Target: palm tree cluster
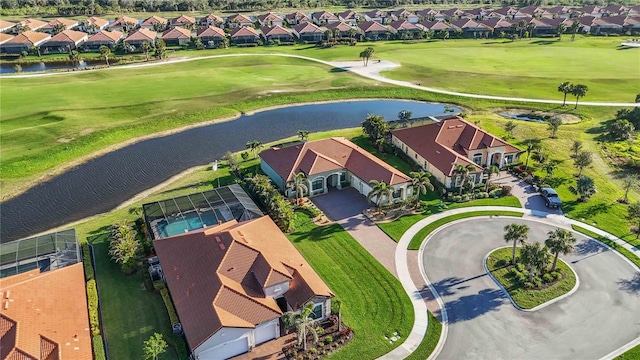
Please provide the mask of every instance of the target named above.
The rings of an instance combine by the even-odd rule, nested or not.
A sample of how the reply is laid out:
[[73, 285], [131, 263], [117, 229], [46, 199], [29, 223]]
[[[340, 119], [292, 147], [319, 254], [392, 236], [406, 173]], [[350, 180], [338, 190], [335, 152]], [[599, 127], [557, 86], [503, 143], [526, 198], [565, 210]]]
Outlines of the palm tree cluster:
[[112, 260], [119, 264], [123, 273], [128, 274], [135, 272], [137, 265], [137, 261], [141, 254], [142, 249], [141, 244], [138, 238], [138, 233], [130, 222], [126, 221], [122, 221], [111, 226], [109, 248], [108, 252]]
[[361, 52], [360, 51], [359, 57], [363, 59], [363, 63], [365, 67], [368, 65], [368, 62], [371, 57], [373, 57], [373, 56], [375, 52], [374, 48], [370, 47], [367, 47], [366, 49]]
[[315, 306], [313, 302], [309, 302], [298, 312], [289, 311], [283, 314], [282, 317], [283, 322], [286, 328], [291, 328], [295, 326], [297, 338], [297, 345], [302, 346], [304, 351], [307, 351], [308, 336], [311, 336], [311, 342], [315, 344], [319, 342], [319, 337], [323, 332], [323, 328], [315, 322], [311, 316]]
[[294, 192], [296, 197], [296, 203], [298, 203], [298, 199], [303, 197], [309, 193], [309, 188], [307, 179], [303, 171], [295, 174], [292, 180], [288, 181], [286, 185], [288, 189]]
[[249, 189], [269, 215], [283, 232], [289, 233], [295, 231], [295, 214], [292, 206], [278, 191], [272, 184], [270, 178], [264, 175], [258, 174], [251, 178], [245, 179], [247, 185]]
[[392, 197], [393, 192], [393, 188], [383, 181], [371, 180], [368, 185], [373, 189], [367, 194], [367, 200], [372, 202], [375, 197], [376, 208], [379, 210], [381, 209], [382, 205], [388, 203]]
[[[512, 271], [519, 275], [518, 265], [520, 261], [529, 271], [528, 278], [524, 285], [529, 288], [538, 287], [542, 282], [539, 277], [543, 277], [544, 282], [550, 282], [560, 278], [561, 274], [556, 271], [558, 257], [561, 253], [565, 255], [574, 251], [574, 245], [577, 241], [573, 234], [567, 230], [559, 228], [553, 231], [547, 233], [548, 236], [543, 245], [537, 242], [529, 243], [528, 240], [529, 226], [522, 224], [515, 223], [505, 226], [504, 240], [508, 243], [513, 243], [511, 264], [513, 267]], [[518, 243], [522, 245], [519, 258], [517, 258], [517, 247]], [[553, 256], [553, 262], [550, 269], [547, 268]]]
[[571, 94], [576, 97], [576, 101], [574, 109], [578, 109], [578, 102], [580, 98], [585, 97], [588, 91], [588, 86], [581, 84], [572, 84], [569, 82], [562, 82], [558, 87], [558, 92], [562, 92], [564, 95], [564, 97], [562, 106], [566, 106], [566, 99], [568, 94]]
[[364, 134], [368, 136], [372, 143], [379, 145], [384, 142], [385, 137], [389, 131], [389, 126], [382, 116], [377, 115], [373, 114], [369, 114], [365, 120], [361, 124], [362, 129]]

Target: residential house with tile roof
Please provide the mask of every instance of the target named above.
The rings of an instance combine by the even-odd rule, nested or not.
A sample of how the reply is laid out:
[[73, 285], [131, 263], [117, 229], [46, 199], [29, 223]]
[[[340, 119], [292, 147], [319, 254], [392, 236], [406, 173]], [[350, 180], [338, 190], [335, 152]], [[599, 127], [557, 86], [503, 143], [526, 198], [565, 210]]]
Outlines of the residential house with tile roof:
[[346, 10], [337, 14], [339, 20], [352, 26], [356, 26], [360, 16], [359, 14], [352, 10]]
[[82, 21], [81, 21], [77, 29], [78, 30], [92, 35], [97, 33], [107, 28], [109, 22], [108, 20], [96, 17], [91, 17], [87, 19]]
[[448, 23], [443, 21], [423, 21], [419, 23], [419, 25], [428, 30], [429, 30], [433, 31], [436, 35], [440, 32], [442, 31], [446, 31], [450, 33], [450, 34], [456, 31], [456, 28], [452, 26]]
[[420, 20], [419, 16], [414, 13], [409, 11], [405, 9], [401, 9], [397, 10], [394, 10], [389, 13], [392, 20], [395, 21], [401, 20], [405, 20], [412, 24], [417, 24]]
[[517, 160], [517, 156], [521, 151], [514, 146], [483, 130], [461, 118], [456, 116], [430, 124], [409, 128], [405, 128], [392, 131], [392, 143], [425, 170], [429, 172], [446, 187], [451, 188], [459, 186], [460, 178], [453, 178], [456, 165], [471, 166], [476, 169], [471, 174], [474, 183], [480, 183], [483, 178], [483, 168], [493, 165], [503, 167]]
[[220, 46], [224, 42], [226, 38], [226, 34], [223, 29], [213, 26], [207, 26], [209, 27], [202, 28], [197, 30], [196, 35], [206, 47], [211, 48], [216, 48]]
[[335, 31], [339, 31], [339, 36], [337, 37], [344, 38], [356, 38], [361, 35], [360, 29], [356, 26], [352, 26], [345, 22], [341, 21], [336, 23], [327, 24], [325, 27], [329, 30]]
[[483, 25], [483, 24], [470, 19], [462, 18], [457, 20], [451, 21], [451, 25], [458, 28], [462, 30], [463, 34], [462, 33], [463, 37], [472, 38], [488, 38], [489, 34], [491, 33], [491, 29]]
[[261, 35], [267, 43], [272, 43], [276, 41], [283, 43], [294, 43], [294, 38], [291, 30], [287, 28], [281, 26], [275, 25], [277, 26], [266, 26], [261, 28]]
[[322, 26], [331, 23], [338, 22], [341, 20], [335, 14], [325, 11], [318, 11], [320, 12], [315, 12], [311, 14], [311, 18], [313, 23], [319, 26]]
[[446, 16], [442, 15], [438, 10], [428, 8], [426, 9], [416, 11], [416, 15], [418, 15], [421, 21], [444, 21]]
[[167, 284], [188, 344], [194, 359], [226, 359], [249, 351], [257, 345], [280, 336], [280, 318], [285, 311], [298, 311], [311, 301], [314, 305], [313, 319], [322, 320], [330, 315], [332, 292], [269, 217], [263, 217], [238, 223], [234, 220], [220, 225], [154, 241], [154, 247], [163, 269]]
[[480, 23], [489, 28], [493, 32], [494, 36], [500, 34], [500, 32], [511, 33], [513, 29], [511, 22], [504, 19], [497, 17], [493, 17], [495, 18], [490, 18], [480, 21]]
[[17, 35], [8, 41], [0, 45], [0, 52], [12, 54], [19, 54], [24, 51], [30, 51], [31, 48], [35, 46], [39, 46], [51, 38], [51, 35], [43, 32], [38, 32], [29, 30]]
[[28, 30], [36, 31], [47, 25], [47, 22], [35, 19], [29, 18], [24, 20], [17, 23], [17, 25], [28, 28]]
[[177, 17], [172, 19], [171, 18], [170, 25], [172, 27], [176, 27], [191, 28], [195, 27], [196, 23], [196, 19], [193, 17], [185, 15], [181, 15]]
[[304, 22], [299, 24], [292, 27], [292, 32], [300, 41], [305, 42], [316, 42], [324, 39], [325, 37], [324, 30], [314, 24], [310, 22]]
[[258, 31], [252, 27], [242, 27], [233, 29], [230, 33], [230, 42], [235, 45], [242, 46], [256, 46], [260, 40], [260, 35]]
[[15, 35], [3, 33], [0, 33], [0, 45], [7, 42], [15, 37], [13, 36]]
[[198, 25], [201, 27], [205, 27], [212, 26], [220, 28], [224, 23], [224, 19], [221, 17], [217, 15], [213, 14], [210, 14], [204, 17], [203, 17], [198, 20]]
[[84, 42], [88, 40], [88, 34], [83, 32], [72, 30], [65, 30], [53, 36], [41, 45], [40, 48], [41, 53], [45, 54], [50, 53], [68, 53], [69, 51], [78, 49]]
[[464, 10], [464, 14], [460, 15], [463, 17], [478, 21], [484, 19], [489, 13], [489, 11], [482, 7], [466, 10]]
[[231, 29], [236, 29], [242, 27], [251, 27], [253, 24], [253, 20], [244, 14], [237, 13], [235, 14], [227, 17], [226, 20], [226, 26]]
[[310, 197], [326, 193], [331, 189], [341, 189], [346, 186], [350, 186], [354, 188], [361, 194], [365, 196], [372, 190], [368, 183], [373, 180], [383, 181], [394, 189], [392, 201], [401, 201], [412, 195], [411, 178], [346, 139], [337, 137], [327, 139], [305, 142], [286, 147], [266, 149], [260, 153], [261, 163], [261, 168], [265, 174], [269, 176], [275, 185], [289, 197], [294, 196], [294, 192], [287, 188], [287, 183], [293, 179], [297, 173], [301, 172], [305, 175]]
[[422, 29], [422, 28], [404, 19], [399, 19], [401, 20], [392, 21], [389, 25], [390, 28], [394, 29], [399, 39], [409, 39], [418, 38]]
[[122, 16], [107, 26], [109, 30], [114, 30], [129, 33], [138, 28], [139, 21], [140, 20], [126, 16]]
[[443, 15], [444, 15], [447, 20], [454, 20], [460, 18], [465, 13], [464, 10], [457, 8], [452, 8], [450, 9], [446, 9], [439, 12]]
[[140, 28], [145, 29], [156, 31], [162, 31], [166, 29], [169, 22], [168, 19], [154, 15], [146, 19], [140, 24]]
[[264, 14], [260, 15], [257, 17], [258, 21], [261, 26], [278, 26], [282, 27], [284, 22], [284, 20], [278, 15], [272, 12], [271, 12]]
[[185, 28], [179, 27], [173, 27], [163, 32], [161, 38], [167, 46], [179, 46], [186, 45], [190, 42], [191, 38], [191, 30]]
[[47, 23], [45, 26], [44, 26], [39, 29], [40, 31], [45, 32], [51, 34], [53, 33], [56, 27], [58, 27], [64, 30], [68, 30], [73, 29], [78, 27], [80, 23], [76, 20], [69, 19], [63, 18], [57, 18]]
[[293, 12], [295, 13], [286, 14], [285, 16], [285, 20], [289, 26], [293, 27], [294, 25], [298, 25], [305, 22], [312, 23], [312, 21], [310, 17], [303, 13], [299, 12]]
[[0, 19], [0, 33], [2, 33], [10, 31], [16, 24], [16, 23], [3, 20]]
[[395, 32], [396, 29], [390, 28], [375, 21], [366, 21], [358, 24], [359, 29], [361, 30], [365, 37], [372, 41], [383, 40], [389, 40]]
[[91, 336], [89, 323], [83, 263], [75, 264], [49, 271], [41, 272], [37, 269], [6, 277], [0, 279], [0, 292], [1, 298], [0, 317], [0, 359], [88, 360], [93, 358]]
[[154, 31], [146, 29], [139, 29], [128, 36], [124, 40], [127, 44], [139, 50], [144, 42], [147, 42], [152, 45], [154, 44], [157, 37], [158, 37], [158, 33]]
[[121, 32], [117, 31], [110, 31], [102, 30], [96, 34], [88, 38], [88, 39], [84, 44], [84, 49], [91, 51], [97, 51], [102, 46], [106, 46], [112, 49], [124, 38], [125, 34]]
[[362, 14], [365, 21], [370, 22], [377, 22], [381, 24], [384, 24], [388, 22], [389, 18], [389, 14], [385, 11], [377, 9], [376, 9], [368, 11]]

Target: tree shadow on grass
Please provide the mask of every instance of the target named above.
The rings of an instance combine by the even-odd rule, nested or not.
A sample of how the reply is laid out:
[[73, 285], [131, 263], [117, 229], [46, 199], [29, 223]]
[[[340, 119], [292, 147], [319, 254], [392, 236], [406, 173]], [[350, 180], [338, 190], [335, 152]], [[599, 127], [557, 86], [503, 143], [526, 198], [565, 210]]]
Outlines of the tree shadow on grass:
[[448, 323], [454, 323], [461, 322], [474, 319], [485, 314], [496, 310], [503, 304], [508, 301], [504, 293], [498, 289], [484, 289], [476, 294], [463, 296], [456, 300], [446, 303], [445, 306], [448, 316]]
[[544, 181], [550, 186], [554, 188], [560, 187], [560, 186], [568, 183], [573, 179], [566, 177], [555, 177], [547, 179]]
[[556, 40], [538, 40], [530, 42], [531, 44], [540, 45], [549, 45], [559, 42]]
[[583, 218], [588, 219], [600, 214], [605, 213], [609, 211], [613, 205], [604, 203], [597, 203], [599, 204], [590, 205], [585, 209], [581, 210], [574, 215], [578, 218]]
[[330, 225], [315, 227], [307, 231], [296, 231], [297, 238], [292, 242], [311, 241], [320, 241], [329, 239], [333, 238], [335, 233], [339, 231], [343, 231], [337, 223]]
[[636, 273], [631, 279], [621, 279], [616, 282], [619, 286], [620, 290], [624, 291], [630, 294], [635, 295], [640, 293], [640, 273]]
[[340, 73], [348, 71], [348, 70], [344, 69], [346, 68], [341, 68], [335, 67], [329, 70], [330, 73]]

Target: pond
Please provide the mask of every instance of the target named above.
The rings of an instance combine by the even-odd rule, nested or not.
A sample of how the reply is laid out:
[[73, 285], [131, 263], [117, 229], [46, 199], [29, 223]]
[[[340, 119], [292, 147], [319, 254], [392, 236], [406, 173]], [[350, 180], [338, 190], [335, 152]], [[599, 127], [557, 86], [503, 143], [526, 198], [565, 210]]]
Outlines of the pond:
[[[93, 215], [109, 211], [141, 192], [155, 186], [184, 171], [195, 166], [204, 165], [221, 158], [226, 151], [239, 151], [245, 149], [246, 143], [255, 139], [265, 143], [296, 135], [300, 128], [314, 132], [357, 127], [370, 112], [384, 116], [386, 120], [393, 120], [402, 109], [411, 111], [414, 117], [445, 115], [445, 104], [438, 104], [404, 101], [372, 100], [343, 102], [294, 106], [261, 112], [241, 117], [235, 120], [191, 129], [170, 135], [139, 142], [91, 160], [45, 182], [1, 204], [0, 221], [0, 238], [3, 243], [43, 231]], [[454, 112], [461, 111], [453, 107]]]
[[[49, 62], [25, 63], [20, 65], [22, 68], [21, 72], [39, 72], [57, 70], [69, 70], [74, 68], [72, 64], [68, 62], [63, 61], [59, 62]], [[0, 64], [0, 74], [10, 74], [17, 73], [16, 69], [14, 68], [15, 64]], [[84, 68], [89, 65], [86, 61], [82, 60], [79, 64], [78, 68]]]

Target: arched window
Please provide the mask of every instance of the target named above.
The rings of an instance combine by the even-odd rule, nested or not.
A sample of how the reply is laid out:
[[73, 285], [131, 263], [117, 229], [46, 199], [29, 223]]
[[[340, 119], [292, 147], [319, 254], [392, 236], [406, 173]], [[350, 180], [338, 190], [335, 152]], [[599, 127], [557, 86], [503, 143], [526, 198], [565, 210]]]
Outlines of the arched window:
[[481, 166], [483, 154], [481, 153], [477, 153], [473, 155], [473, 162], [480, 166]]

